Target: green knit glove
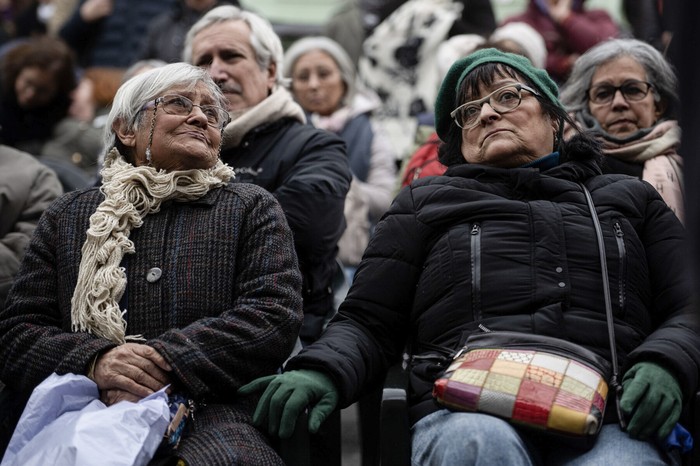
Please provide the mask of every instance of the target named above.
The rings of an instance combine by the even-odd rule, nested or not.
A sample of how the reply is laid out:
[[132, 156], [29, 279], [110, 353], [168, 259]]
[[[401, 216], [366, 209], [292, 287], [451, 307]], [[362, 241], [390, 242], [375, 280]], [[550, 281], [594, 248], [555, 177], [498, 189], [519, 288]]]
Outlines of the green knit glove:
[[655, 435], [657, 439], [664, 440], [670, 433], [679, 419], [682, 406], [682, 395], [680, 385], [671, 373], [659, 365], [651, 362], [639, 362], [630, 368], [622, 380], [623, 392], [620, 403], [621, 409], [627, 420], [627, 431], [631, 437], [645, 440]]
[[294, 431], [297, 419], [304, 409], [309, 407], [308, 428], [311, 433], [316, 433], [323, 422], [337, 406], [339, 397], [338, 392], [330, 378], [323, 373], [311, 370], [294, 370], [286, 373], [259, 378], [242, 387], [237, 392], [242, 395], [247, 395], [265, 390], [259, 401], [253, 417], [253, 422], [258, 428], [265, 429], [272, 435], [282, 438], [290, 438]]

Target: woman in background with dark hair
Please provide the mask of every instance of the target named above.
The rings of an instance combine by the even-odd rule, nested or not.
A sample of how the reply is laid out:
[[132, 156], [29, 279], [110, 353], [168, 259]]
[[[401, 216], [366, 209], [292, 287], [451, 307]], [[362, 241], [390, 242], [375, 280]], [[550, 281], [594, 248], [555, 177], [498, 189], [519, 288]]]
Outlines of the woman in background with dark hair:
[[42, 143], [51, 137], [54, 125], [67, 115], [71, 101], [70, 94], [77, 84], [72, 52], [63, 42], [55, 38], [41, 37], [20, 43], [7, 51], [0, 66], [0, 73], [2, 81], [2, 94], [0, 98], [0, 142], [36, 155], [39, 153]]

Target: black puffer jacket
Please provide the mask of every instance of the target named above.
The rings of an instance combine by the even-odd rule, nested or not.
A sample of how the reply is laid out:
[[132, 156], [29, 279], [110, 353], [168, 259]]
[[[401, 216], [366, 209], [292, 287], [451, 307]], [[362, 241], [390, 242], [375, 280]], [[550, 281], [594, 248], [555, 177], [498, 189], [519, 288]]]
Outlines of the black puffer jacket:
[[293, 118], [284, 118], [260, 126], [248, 132], [239, 146], [222, 150], [221, 159], [235, 169], [237, 181], [256, 184], [271, 192], [281, 205], [294, 236], [294, 242], [303, 279], [304, 321], [300, 335], [303, 343], [309, 343], [319, 337], [326, 318], [333, 309], [332, 291], [331, 286], [336, 263], [337, 243], [345, 228], [343, 208], [351, 177], [344, 144], [336, 135], [301, 123]]
[[[600, 175], [599, 165], [589, 153], [572, 152], [570, 160], [543, 172], [533, 168], [505, 169], [463, 164], [449, 169], [445, 176], [421, 179], [402, 191], [378, 226], [355, 277], [355, 281], [339, 313], [319, 341], [288, 363], [287, 369], [308, 368], [327, 372], [341, 391], [341, 403], [349, 403], [380, 381], [388, 366], [398, 360], [406, 344], [414, 355], [434, 355], [437, 347], [456, 350], [481, 323], [491, 330], [508, 330], [556, 336], [585, 346], [610, 359], [599, 257], [592, 221], [579, 182], [583, 182], [592, 194], [603, 229], [613, 303], [618, 353], [623, 371], [639, 360], [653, 360], [670, 369], [678, 379], [686, 399], [697, 387], [700, 359], [699, 336], [688, 311], [691, 293], [685, 258], [684, 228], [651, 185], [625, 175]], [[434, 362], [414, 359], [411, 366], [412, 422], [437, 409], [430, 392], [434, 380], [441, 370]]]

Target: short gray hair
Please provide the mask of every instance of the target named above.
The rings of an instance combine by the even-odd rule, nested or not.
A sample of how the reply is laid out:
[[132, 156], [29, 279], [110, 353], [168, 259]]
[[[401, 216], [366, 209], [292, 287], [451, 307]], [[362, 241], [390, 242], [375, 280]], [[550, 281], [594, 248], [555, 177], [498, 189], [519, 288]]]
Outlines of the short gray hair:
[[184, 63], [173, 63], [138, 74], [121, 85], [115, 95], [110, 112], [106, 120], [103, 138], [105, 154], [120, 143], [113, 126], [118, 121], [128, 122], [136, 131], [142, 123], [141, 110], [146, 103], [160, 96], [175, 87], [183, 87], [187, 89], [192, 89], [200, 83], [205, 85], [216, 105], [226, 109], [228, 105], [228, 100], [218, 86], [204, 69]]
[[647, 79], [654, 87], [654, 94], [657, 101], [661, 101], [667, 104], [662, 118], [673, 118], [678, 102], [678, 80], [672, 67], [661, 53], [649, 44], [635, 39], [612, 39], [601, 43], [588, 50], [576, 60], [570, 75], [563, 87], [560, 98], [568, 111], [575, 112], [587, 109], [588, 103], [588, 97], [587, 93], [591, 85], [593, 76], [598, 67], [621, 56], [628, 56], [638, 62], [646, 71]]
[[286, 77], [292, 78], [294, 67], [299, 58], [311, 51], [317, 50], [326, 53], [336, 64], [340, 72], [341, 78], [346, 86], [346, 91], [343, 97], [343, 101], [346, 105], [350, 104], [352, 98], [356, 90], [356, 70], [353, 62], [345, 50], [336, 41], [324, 36], [312, 36], [299, 39], [290, 46], [285, 53], [284, 60], [283, 72]]
[[257, 62], [261, 70], [265, 71], [272, 62], [276, 65], [276, 71], [275, 82], [279, 85], [286, 85], [287, 81], [283, 75], [283, 55], [284, 51], [281, 41], [269, 21], [251, 12], [242, 10], [236, 6], [224, 5], [211, 9], [191, 27], [186, 36], [183, 52], [183, 62], [192, 63], [193, 40], [198, 33], [215, 24], [237, 20], [244, 21], [251, 29], [250, 42], [255, 53]]

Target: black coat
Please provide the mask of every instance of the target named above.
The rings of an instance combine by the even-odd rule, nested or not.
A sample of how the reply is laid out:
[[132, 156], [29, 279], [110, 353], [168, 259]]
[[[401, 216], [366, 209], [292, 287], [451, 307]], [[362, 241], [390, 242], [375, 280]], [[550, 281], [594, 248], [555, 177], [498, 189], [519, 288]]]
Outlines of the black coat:
[[[624, 175], [601, 175], [598, 163], [587, 156], [583, 160], [566, 162], [543, 172], [533, 168], [504, 169], [464, 164], [449, 169], [444, 176], [421, 179], [403, 190], [376, 229], [348, 296], [321, 339], [287, 364], [287, 369], [308, 368], [326, 371], [341, 390], [341, 403], [349, 404], [379, 381], [389, 365], [397, 361], [407, 345], [413, 355], [439, 354], [437, 347], [456, 351], [481, 323], [491, 330], [508, 330], [555, 336], [583, 345], [610, 359], [602, 283], [596, 235], [579, 181], [590, 189], [603, 229], [612, 295], [618, 357], [624, 371], [640, 359], [658, 362], [676, 375], [686, 400], [697, 389], [700, 360], [699, 336], [688, 311], [691, 298], [683, 226], [650, 184]], [[438, 409], [431, 397], [432, 383], [442, 369], [433, 362], [414, 359], [411, 365], [412, 421]]]
[[48, 104], [39, 108], [28, 110], [22, 108], [18, 105], [14, 91], [3, 95], [0, 99], [0, 143], [11, 146], [36, 156], [40, 154], [43, 144], [52, 137], [54, 127], [67, 115], [70, 102], [68, 96], [58, 96]]
[[304, 319], [300, 335], [303, 342], [313, 341], [320, 335], [325, 319], [334, 310], [331, 284], [336, 265], [337, 243], [345, 228], [344, 213], [344, 203], [351, 179], [344, 143], [336, 135], [304, 124], [292, 118], [284, 118], [258, 127], [248, 132], [238, 146], [222, 150], [221, 159], [236, 170], [236, 181], [256, 184], [271, 192], [281, 205], [294, 236], [294, 242], [303, 279]]

